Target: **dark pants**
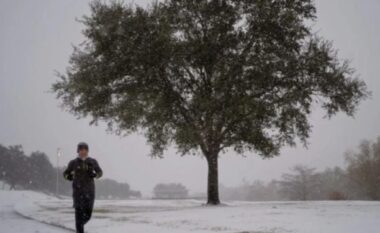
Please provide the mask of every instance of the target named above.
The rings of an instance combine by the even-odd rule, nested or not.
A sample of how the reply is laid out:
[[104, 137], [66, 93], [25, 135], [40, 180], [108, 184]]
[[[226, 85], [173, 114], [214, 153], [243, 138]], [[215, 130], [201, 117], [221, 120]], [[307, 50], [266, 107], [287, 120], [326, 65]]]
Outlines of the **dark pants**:
[[81, 196], [80, 200], [78, 200], [76, 205], [75, 206], [75, 214], [76, 228], [76, 232], [79, 233], [84, 233], [84, 226], [90, 219], [92, 214], [93, 208], [94, 199], [92, 198], [86, 198], [82, 196]]

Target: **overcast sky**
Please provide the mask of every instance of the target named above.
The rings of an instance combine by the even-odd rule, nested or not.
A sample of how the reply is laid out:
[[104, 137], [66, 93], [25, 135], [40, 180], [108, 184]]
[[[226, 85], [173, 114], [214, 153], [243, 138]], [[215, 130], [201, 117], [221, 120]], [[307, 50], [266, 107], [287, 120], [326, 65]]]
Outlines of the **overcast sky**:
[[[7, 145], [22, 144], [26, 153], [39, 150], [47, 153], [52, 162], [56, 163], [55, 153], [59, 146], [64, 153], [59, 165], [63, 165], [76, 156], [76, 144], [80, 141], [89, 142], [91, 156], [95, 157], [103, 167], [106, 177], [129, 183], [134, 189], [141, 190], [144, 195], [150, 195], [155, 184], [159, 182], [182, 182], [193, 192], [204, 192], [206, 188], [206, 177], [207, 173], [205, 160], [199, 156], [189, 156], [181, 157], [172, 149], [166, 152], [164, 159], [153, 159], [148, 157], [149, 147], [141, 135], [132, 135], [122, 138], [107, 133], [104, 126], [88, 126], [89, 119], [78, 119], [59, 108], [59, 102], [49, 90], [56, 78], [53, 71], [64, 71], [71, 53], [73, 44], [78, 44], [84, 40], [81, 34], [82, 25], [75, 20], [88, 12], [88, 1], [68, 0], [0, 0], [0, 144]], [[257, 179], [268, 180], [279, 177], [291, 167], [299, 163], [323, 169], [330, 166], [344, 166], [344, 152], [355, 148], [362, 139], [374, 139], [380, 135], [380, 80], [378, 76], [380, 63], [380, 1], [376, 0], [316, 0], [318, 19], [313, 29], [327, 39], [332, 40], [335, 48], [339, 49], [339, 57], [352, 60], [352, 65], [373, 93], [372, 98], [362, 104], [354, 119], [340, 114], [331, 120], [325, 119], [322, 111], [316, 108], [312, 115], [313, 131], [310, 138], [308, 149], [299, 146], [295, 148], [283, 148], [281, 156], [268, 160], [263, 160], [253, 153], [244, 158], [231, 152], [222, 156], [220, 163], [220, 182], [228, 186], [240, 185], [244, 179], [250, 181]], [[134, 0], [136, 4], [145, 5], [148, 1]]]

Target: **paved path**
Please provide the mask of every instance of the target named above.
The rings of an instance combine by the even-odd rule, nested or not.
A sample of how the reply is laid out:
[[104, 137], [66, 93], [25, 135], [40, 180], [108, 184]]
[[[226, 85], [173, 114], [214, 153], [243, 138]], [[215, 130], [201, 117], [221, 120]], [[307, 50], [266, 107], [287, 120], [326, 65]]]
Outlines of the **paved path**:
[[66, 233], [71, 232], [64, 230], [31, 220], [25, 218], [16, 213], [13, 208], [12, 204], [6, 204], [4, 205], [0, 205], [0, 232], [9, 233]]

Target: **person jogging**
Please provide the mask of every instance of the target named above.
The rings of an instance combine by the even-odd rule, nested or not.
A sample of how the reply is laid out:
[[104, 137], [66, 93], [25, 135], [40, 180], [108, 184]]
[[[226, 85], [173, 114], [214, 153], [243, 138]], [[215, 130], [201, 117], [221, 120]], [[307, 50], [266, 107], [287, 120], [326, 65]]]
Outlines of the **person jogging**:
[[76, 159], [71, 160], [68, 164], [67, 168], [63, 174], [66, 180], [72, 181], [73, 195], [73, 200], [75, 211], [76, 233], [84, 233], [84, 225], [90, 220], [92, 213], [95, 197], [95, 189], [94, 178], [100, 178], [103, 174], [102, 170], [96, 160], [88, 156], [89, 151], [89, 147], [86, 143], [80, 142], [77, 147], [77, 151], [78, 155]]

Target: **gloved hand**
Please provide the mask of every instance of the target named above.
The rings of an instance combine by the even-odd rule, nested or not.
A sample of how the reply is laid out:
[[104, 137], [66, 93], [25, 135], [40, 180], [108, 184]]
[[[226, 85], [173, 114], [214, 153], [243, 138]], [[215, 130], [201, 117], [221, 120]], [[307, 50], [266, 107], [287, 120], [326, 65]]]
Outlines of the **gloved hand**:
[[90, 162], [88, 162], [87, 165], [87, 170], [89, 177], [94, 178], [97, 176], [95, 169], [94, 171], [94, 167], [93, 164]]
[[70, 181], [73, 181], [75, 173], [73, 170], [71, 173], [65, 175], [64, 178], [65, 178]]

